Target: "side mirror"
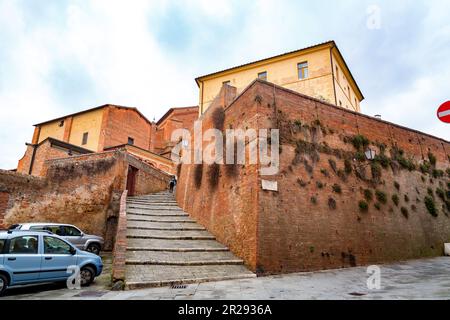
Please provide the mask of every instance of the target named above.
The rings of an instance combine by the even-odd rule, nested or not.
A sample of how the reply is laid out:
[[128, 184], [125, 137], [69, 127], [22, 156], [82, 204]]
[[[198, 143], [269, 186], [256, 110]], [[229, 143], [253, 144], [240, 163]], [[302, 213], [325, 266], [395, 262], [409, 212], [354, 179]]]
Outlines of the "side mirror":
[[70, 253], [71, 255], [75, 255], [77, 251], [76, 250], [75, 248], [71, 247], [70, 249]]

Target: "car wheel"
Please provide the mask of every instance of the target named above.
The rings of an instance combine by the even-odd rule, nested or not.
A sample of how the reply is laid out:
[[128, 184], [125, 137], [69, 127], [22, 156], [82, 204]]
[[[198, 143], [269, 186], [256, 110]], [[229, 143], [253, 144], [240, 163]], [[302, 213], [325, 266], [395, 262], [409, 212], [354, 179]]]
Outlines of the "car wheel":
[[93, 268], [89, 266], [85, 266], [87, 267], [83, 267], [80, 272], [81, 282], [81, 286], [89, 286], [93, 281], [95, 276], [95, 272]]
[[88, 245], [87, 251], [97, 255], [101, 254], [100, 253], [100, 245], [99, 245], [95, 243]]
[[6, 291], [8, 284], [8, 280], [6, 276], [2, 274], [0, 274], [0, 296]]

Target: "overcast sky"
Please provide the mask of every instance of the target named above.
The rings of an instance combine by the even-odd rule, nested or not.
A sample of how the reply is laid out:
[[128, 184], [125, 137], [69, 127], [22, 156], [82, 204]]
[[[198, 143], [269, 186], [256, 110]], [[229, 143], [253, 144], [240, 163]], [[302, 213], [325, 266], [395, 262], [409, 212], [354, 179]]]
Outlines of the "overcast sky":
[[14, 169], [25, 150], [25, 142], [31, 142], [33, 124], [70, 113], [108, 103], [137, 107], [151, 120], [162, 116], [169, 107], [198, 105], [198, 91], [194, 77], [222, 69], [330, 40], [336, 41], [366, 99], [362, 104], [362, 112], [370, 115], [381, 114], [384, 119], [450, 140], [450, 125], [441, 123], [436, 117], [436, 110], [440, 104], [450, 99], [450, 1], [363, 1], [359, 0], [297, 1], [277, 0], [245, 1], [179, 0], [175, 1], [53, 0], [0, 0], [0, 168]]

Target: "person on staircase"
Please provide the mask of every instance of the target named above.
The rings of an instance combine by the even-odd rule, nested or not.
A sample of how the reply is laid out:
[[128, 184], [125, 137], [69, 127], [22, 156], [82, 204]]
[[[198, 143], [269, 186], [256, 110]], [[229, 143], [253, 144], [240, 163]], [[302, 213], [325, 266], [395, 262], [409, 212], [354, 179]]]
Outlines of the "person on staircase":
[[170, 193], [173, 193], [177, 183], [177, 180], [175, 176], [172, 176], [172, 177], [169, 183], [169, 189]]

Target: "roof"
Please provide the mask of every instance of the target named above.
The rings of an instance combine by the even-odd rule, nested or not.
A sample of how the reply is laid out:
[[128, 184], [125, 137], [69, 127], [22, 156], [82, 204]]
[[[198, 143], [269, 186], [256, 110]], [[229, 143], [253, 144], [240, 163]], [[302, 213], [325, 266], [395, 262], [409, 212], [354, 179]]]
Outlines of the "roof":
[[177, 110], [190, 109], [194, 109], [194, 108], [198, 110], [198, 106], [188, 106], [190, 107], [185, 107], [171, 108], [158, 120], [156, 124], [159, 125], [168, 117], [170, 116], [170, 114]]
[[197, 77], [195, 80], [199, 87], [199, 81], [207, 77], [209, 77], [232, 71], [243, 67], [247, 67], [252, 65], [266, 62], [270, 60], [283, 57], [289, 55], [294, 55], [302, 52], [307, 50], [316, 49], [320, 47], [324, 47], [329, 46], [332, 48], [336, 48], [338, 54], [344, 63], [345, 68], [347, 69], [350, 75], [351, 79], [354, 83], [362, 98], [365, 99], [363, 95], [346, 62], [336, 44], [334, 40], [329, 41], [318, 44], [300, 49], [284, 53], [270, 57], [258, 60], [240, 65], [212, 73]]
[[[51, 137], [48, 137], [39, 143], [34, 145], [38, 147], [45, 143], [45, 142], [49, 141], [52, 146], [54, 145], [60, 147], [73, 151], [77, 152], [81, 154], [94, 153], [93, 151], [74, 145], [63, 141], [61, 141]], [[28, 145], [32, 145], [34, 144], [26, 144]]]
[[111, 104], [106, 104], [100, 106], [88, 109], [74, 113], [63, 116], [50, 120], [39, 123], [34, 125], [35, 126], [39, 126], [53, 122], [60, 120], [63, 120], [68, 117], [72, 117], [75, 116], [94, 111], [107, 107], [114, 107], [118, 108], [131, 110], [137, 112], [144, 120], [150, 124], [152, 124], [152, 122], [147, 119], [137, 108], [117, 105]]

